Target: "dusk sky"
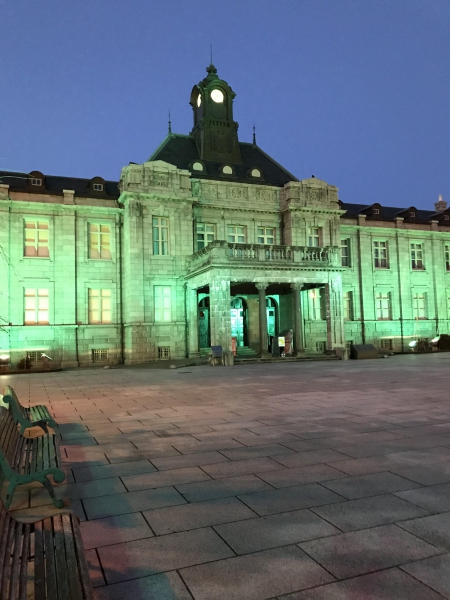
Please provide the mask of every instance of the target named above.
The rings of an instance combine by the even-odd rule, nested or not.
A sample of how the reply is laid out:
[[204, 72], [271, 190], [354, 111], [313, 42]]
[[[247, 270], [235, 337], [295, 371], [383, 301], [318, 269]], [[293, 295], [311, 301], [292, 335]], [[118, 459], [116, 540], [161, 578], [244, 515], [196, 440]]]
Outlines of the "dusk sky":
[[450, 0], [226, 0], [75, 0], [0, 0], [1, 30], [1, 131], [0, 170], [39, 170], [46, 174], [119, 180], [121, 168], [131, 162], [144, 163], [166, 136], [169, 108], [174, 132], [188, 134], [192, 127], [192, 109], [188, 103], [192, 87], [206, 75], [211, 43], [218, 74], [235, 90], [234, 117], [239, 123], [239, 140], [250, 142], [255, 121], [258, 145], [299, 179], [315, 176], [337, 186], [342, 201], [432, 209], [439, 193], [450, 203]]

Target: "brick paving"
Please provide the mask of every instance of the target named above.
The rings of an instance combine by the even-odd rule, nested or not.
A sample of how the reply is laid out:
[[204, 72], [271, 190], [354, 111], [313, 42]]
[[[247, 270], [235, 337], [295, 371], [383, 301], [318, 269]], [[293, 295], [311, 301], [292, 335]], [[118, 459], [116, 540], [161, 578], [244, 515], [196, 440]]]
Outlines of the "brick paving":
[[[449, 379], [450, 354], [401, 356], [375, 361], [250, 365], [227, 368], [201, 366], [172, 369], [125, 368], [0, 377], [0, 383], [13, 385], [22, 401], [46, 402], [57, 419], [68, 480], [56, 490], [78, 514], [97, 600], [383, 600], [427, 600], [450, 599], [450, 414]], [[48, 514], [54, 510], [43, 487], [34, 486], [17, 491], [12, 507], [22, 518]]]

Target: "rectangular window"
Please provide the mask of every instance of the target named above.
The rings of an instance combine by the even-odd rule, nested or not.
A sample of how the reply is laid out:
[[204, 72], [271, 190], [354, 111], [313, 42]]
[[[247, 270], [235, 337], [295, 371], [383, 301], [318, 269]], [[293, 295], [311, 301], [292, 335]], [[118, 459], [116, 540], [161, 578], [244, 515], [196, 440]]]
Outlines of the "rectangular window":
[[196, 236], [197, 250], [200, 250], [213, 241], [216, 237], [216, 232], [214, 224], [200, 223], [196, 223]]
[[348, 321], [352, 321], [353, 319], [353, 293], [350, 291], [348, 291], [343, 293], [343, 310], [344, 320]]
[[413, 315], [414, 319], [427, 319], [426, 312], [426, 294], [423, 292], [419, 293], [413, 293]]
[[31, 178], [31, 185], [36, 186], [41, 186], [42, 184], [42, 179], [38, 178]]
[[49, 226], [48, 222], [34, 219], [25, 219], [24, 224], [24, 257], [49, 257]]
[[171, 322], [171, 288], [168, 286], [154, 286], [155, 317], [155, 322]]
[[320, 232], [321, 234], [320, 228], [310, 227], [308, 227], [308, 246], [311, 247], [320, 247]]
[[244, 226], [232, 225], [228, 225], [228, 243], [246, 243], [246, 232]]
[[170, 347], [158, 347], [158, 359], [162, 360], [166, 360], [170, 359]]
[[153, 217], [152, 220], [153, 244], [153, 255], [169, 255], [169, 219], [161, 217]]
[[111, 323], [111, 290], [107, 289], [89, 289], [88, 308], [88, 320], [89, 324]]
[[92, 360], [94, 363], [98, 363], [107, 362], [108, 358], [108, 349], [93, 349], [92, 352]]
[[388, 241], [373, 241], [374, 266], [376, 268], [389, 268], [388, 251]]
[[412, 269], [419, 270], [424, 270], [425, 268], [423, 260], [423, 247], [422, 243], [411, 243], [411, 263]]
[[24, 324], [26, 325], [49, 324], [49, 294], [48, 289], [30, 289], [26, 288], [24, 296], [25, 304]]
[[341, 242], [341, 258], [342, 266], [345, 267], [350, 267], [350, 239], [342, 239]]
[[311, 320], [323, 320], [326, 318], [325, 301], [325, 288], [319, 288], [313, 290], [309, 293], [311, 305]]
[[111, 259], [111, 253], [110, 244], [111, 240], [110, 225], [95, 223], [89, 223], [89, 258], [94, 259]]
[[388, 339], [385, 338], [381, 339], [381, 349], [388, 350], [393, 350], [393, 341], [392, 339]]
[[445, 253], [444, 251], [445, 256], [445, 260], [446, 270], [449, 271], [450, 271], [450, 245], [445, 245]]
[[103, 184], [95, 183], [93, 185], [93, 190], [96, 191], [103, 191]]
[[275, 229], [267, 227], [257, 227], [257, 244], [272, 245], [275, 243]]
[[377, 320], [392, 320], [391, 311], [391, 294], [388, 292], [385, 292], [376, 294], [376, 314]]

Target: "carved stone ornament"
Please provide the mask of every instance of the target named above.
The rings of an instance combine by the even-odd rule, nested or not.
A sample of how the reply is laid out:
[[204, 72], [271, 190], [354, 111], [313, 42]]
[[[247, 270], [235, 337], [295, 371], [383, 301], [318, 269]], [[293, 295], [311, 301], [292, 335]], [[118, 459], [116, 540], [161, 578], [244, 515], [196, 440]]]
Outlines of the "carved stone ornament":
[[163, 187], [168, 187], [169, 183], [169, 175], [166, 173], [162, 173], [154, 172], [152, 176], [152, 183], [154, 186]]
[[270, 190], [263, 190], [259, 189], [257, 190], [256, 191], [256, 198], [258, 201], [267, 202], [276, 200], [275, 196], [275, 192]]
[[310, 189], [309, 194], [309, 200], [310, 202], [314, 202], [316, 203], [320, 201], [321, 197], [321, 191], [316, 189]]
[[209, 184], [204, 184], [203, 182], [202, 186], [201, 191], [202, 189], [202, 195], [208, 197], [217, 197], [217, 185]]
[[202, 191], [201, 183], [198, 181], [193, 181], [192, 184], [192, 195], [197, 197], [201, 195], [201, 189]]
[[229, 187], [227, 191], [227, 196], [233, 199], [247, 199], [248, 197], [248, 193], [246, 188], [242, 187]]

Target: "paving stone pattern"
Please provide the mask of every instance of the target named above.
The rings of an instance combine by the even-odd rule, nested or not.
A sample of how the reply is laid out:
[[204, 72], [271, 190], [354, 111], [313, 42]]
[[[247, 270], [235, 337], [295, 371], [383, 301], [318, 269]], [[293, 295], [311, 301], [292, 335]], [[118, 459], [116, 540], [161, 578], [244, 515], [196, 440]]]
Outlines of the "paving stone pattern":
[[[78, 514], [96, 600], [426, 600], [450, 599], [450, 403], [448, 396], [449, 354], [399, 356], [377, 361], [309, 362], [212, 368], [205, 366], [171, 369], [136, 367], [0, 377], [0, 383], [13, 385], [23, 403], [46, 403], [61, 425], [58, 429], [67, 478], [56, 490]], [[18, 517], [43, 517], [55, 510], [42, 486], [34, 485], [17, 490], [12, 507]]]

